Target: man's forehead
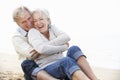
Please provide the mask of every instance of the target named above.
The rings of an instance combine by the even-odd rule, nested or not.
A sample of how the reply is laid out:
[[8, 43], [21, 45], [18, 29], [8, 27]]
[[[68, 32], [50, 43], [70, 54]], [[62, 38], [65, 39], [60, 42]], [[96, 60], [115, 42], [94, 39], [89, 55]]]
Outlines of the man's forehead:
[[24, 13], [20, 15], [22, 16], [19, 17], [19, 21], [24, 21], [31, 17], [31, 15], [29, 14]]
[[25, 11], [21, 12], [20, 17], [23, 18], [28, 17], [26, 16], [31, 16], [31, 15], [28, 11], [24, 10]]

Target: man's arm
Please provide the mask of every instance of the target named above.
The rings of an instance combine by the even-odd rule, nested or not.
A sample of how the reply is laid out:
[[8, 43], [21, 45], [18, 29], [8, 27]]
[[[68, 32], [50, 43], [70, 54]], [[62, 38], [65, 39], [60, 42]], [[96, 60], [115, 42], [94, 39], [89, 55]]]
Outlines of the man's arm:
[[37, 51], [34, 50], [29, 43], [28, 44], [27, 38], [26, 38], [23, 36], [19, 34], [15, 34], [12, 38], [13, 45], [16, 51], [20, 56], [21, 57], [25, 57], [31, 59], [35, 59], [38, 54], [37, 55]]

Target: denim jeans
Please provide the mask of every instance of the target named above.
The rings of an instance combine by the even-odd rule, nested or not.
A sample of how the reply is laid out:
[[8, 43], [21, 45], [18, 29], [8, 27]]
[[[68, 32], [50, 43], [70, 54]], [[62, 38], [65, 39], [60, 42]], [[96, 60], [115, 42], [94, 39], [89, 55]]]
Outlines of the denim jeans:
[[[50, 65], [49, 65], [43, 69], [45, 70], [45, 71], [54, 77], [60, 79], [65, 79], [63, 78], [68, 77], [70, 80], [72, 75], [76, 70], [80, 69], [80, 67], [76, 64], [76, 60], [77, 61], [79, 57], [84, 56], [86, 57], [82, 52], [80, 48], [77, 46], [72, 46], [68, 49], [67, 56]], [[24, 67], [23, 71], [27, 74], [29, 75], [33, 74], [31, 75], [36, 75], [41, 69], [35, 65], [36, 64], [31, 61], [28, 61], [27, 59], [27, 64], [25, 64], [26, 60], [24, 63], [23, 65], [22, 63], [22, 69]]]
[[[69, 57], [65, 57], [52, 64], [47, 66], [47, 67], [44, 68], [45, 71], [52, 76], [56, 78], [61, 79], [61, 80], [66, 78], [67, 76], [70, 80], [72, 75], [76, 70], [77, 70], [81, 69], [79, 67], [73, 59]], [[37, 71], [34, 73], [37, 73], [41, 70], [34, 61], [30, 60], [26, 60], [21, 64], [23, 65], [21, 65], [23, 70], [26, 76], [27, 74], [28, 78], [31, 78], [32, 73], [33, 73], [35, 69]], [[37, 80], [35, 79], [37, 78], [33, 77], [32, 76], [33, 80]]]
[[23, 72], [24, 72], [24, 76], [25, 80], [33, 80], [31, 76], [32, 73], [34, 69], [38, 67], [38, 65], [32, 60], [24, 60], [21, 65]]
[[73, 59], [69, 57], [65, 57], [52, 64], [47, 66], [48, 67], [44, 68], [45, 71], [54, 77], [59, 79], [63, 79], [67, 76], [70, 80], [72, 77], [71, 77], [74, 72], [78, 70], [80, 70], [80, 68], [79, 67]]
[[67, 54], [66, 56], [71, 58], [76, 61], [82, 56], [86, 57], [78, 46], [72, 46], [68, 49]]
[[61, 78], [63, 77], [64, 79], [64, 76], [68, 76], [68, 77], [70, 80], [73, 73], [74, 72], [78, 69], [80, 69], [78, 65], [76, 63], [77, 60], [82, 56], [86, 57], [78, 46], [72, 46], [68, 49], [67, 54], [68, 55], [64, 58], [51, 65], [47, 66], [44, 70], [46, 71], [53, 76], [60, 79]]

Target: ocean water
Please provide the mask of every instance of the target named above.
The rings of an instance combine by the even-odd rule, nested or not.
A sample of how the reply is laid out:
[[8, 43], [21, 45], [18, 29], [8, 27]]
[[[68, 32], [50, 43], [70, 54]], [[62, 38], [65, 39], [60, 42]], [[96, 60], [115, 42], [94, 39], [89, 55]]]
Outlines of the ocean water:
[[[120, 69], [120, 35], [95, 35], [93, 36], [81, 36], [80, 38], [76, 39], [75, 43], [78, 45], [79, 45], [79, 46], [87, 57], [87, 59], [91, 66], [92, 65], [98, 67], [108, 68], [113, 69]], [[74, 42], [73, 43], [74, 45]]]

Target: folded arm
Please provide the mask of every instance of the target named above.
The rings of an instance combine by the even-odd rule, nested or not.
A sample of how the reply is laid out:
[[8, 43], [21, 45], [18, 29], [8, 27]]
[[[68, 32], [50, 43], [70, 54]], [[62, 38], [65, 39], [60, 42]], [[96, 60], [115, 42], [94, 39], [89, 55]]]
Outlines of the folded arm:
[[49, 44], [58, 46], [63, 45], [67, 43], [69, 43], [67, 42], [71, 40], [70, 39], [69, 35], [59, 29], [54, 26], [52, 26], [50, 30], [50, 32], [51, 32], [57, 37], [55, 39], [51, 40], [45, 44]]
[[[68, 46], [66, 44], [69, 40], [68, 38], [67, 40], [65, 36], [65, 38], [60, 36], [61, 37], [56, 37], [56, 38], [50, 41], [45, 40], [43, 36], [39, 31], [35, 29], [31, 29], [28, 34], [28, 38], [29, 42], [34, 48], [34, 49], [40, 53], [41, 54], [52, 54], [65, 51], [66, 49], [67, 51]], [[64, 42], [61, 42], [62, 41]]]

